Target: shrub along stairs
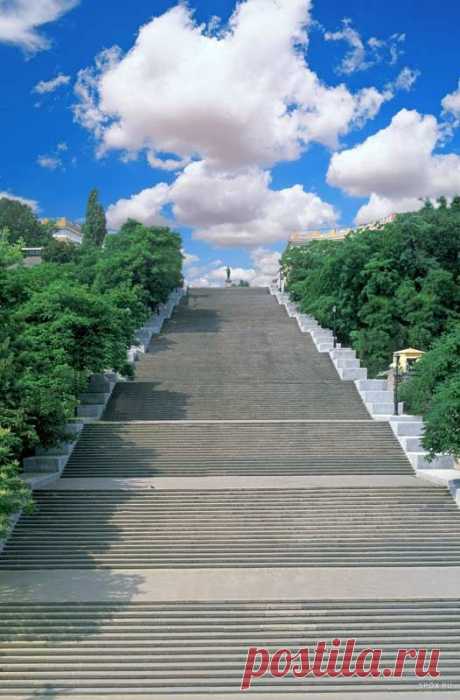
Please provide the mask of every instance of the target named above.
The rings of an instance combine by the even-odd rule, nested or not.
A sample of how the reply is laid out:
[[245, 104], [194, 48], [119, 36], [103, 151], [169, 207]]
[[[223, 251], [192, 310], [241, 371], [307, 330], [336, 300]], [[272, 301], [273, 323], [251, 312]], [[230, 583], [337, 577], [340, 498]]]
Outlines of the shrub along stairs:
[[238, 695], [248, 646], [313, 650], [317, 640], [356, 639], [358, 648], [381, 648], [383, 668], [392, 666], [398, 648], [440, 648], [440, 676], [435, 687], [415, 676], [410, 659], [401, 677], [273, 677], [268, 674], [253, 680], [250, 696], [258, 698], [386, 698], [459, 698], [460, 690], [460, 513], [446, 489], [418, 481], [387, 421], [372, 420], [352, 381], [341, 381], [327, 353], [320, 353], [265, 289], [192, 290], [137, 364], [136, 380], [117, 384], [100, 422], [86, 424], [61, 478], [36, 492], [37, 510], [21, 518], [0, 557], [0, 695], [11, 699], [52, 698], [231, 698]]

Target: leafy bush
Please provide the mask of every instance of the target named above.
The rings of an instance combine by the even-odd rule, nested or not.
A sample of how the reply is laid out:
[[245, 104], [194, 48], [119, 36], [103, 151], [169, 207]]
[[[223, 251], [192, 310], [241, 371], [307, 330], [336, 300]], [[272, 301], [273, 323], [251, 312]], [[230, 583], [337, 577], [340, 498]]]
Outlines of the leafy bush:
[[450, 452], [460, 458], [460, 322], [434, 343], [432, 350], [425, 354], [415, 367], [414, 372], [410, 379], [401, 385], [400, 394], [411, 412], [424, 415], [426, 428], [423, 445], [433, 454], [440, 452]]
[[0, 537], [4, 536], [8, 530], [11, 515], [23, 509], [30, 511], [33, 507], [31, 492], [25, 483], [19, 476], [19, 463], [12, 457], [18, 446], [18, 439], [8, 429], [0, 428]]
[[438, 453], [447, 452], [460, 459], [460, 373], [456, 373], [453, 377], [436, 388], [431, 406], [425, 416], [426, 431], [423, 440], [423, 444], [433, 457]]
[[52, 238], [43, 249], [41, 256], [44, 262], [64, 263], [77, 262], [81, 253], [79, 246], [68, 241], [62, 241]]

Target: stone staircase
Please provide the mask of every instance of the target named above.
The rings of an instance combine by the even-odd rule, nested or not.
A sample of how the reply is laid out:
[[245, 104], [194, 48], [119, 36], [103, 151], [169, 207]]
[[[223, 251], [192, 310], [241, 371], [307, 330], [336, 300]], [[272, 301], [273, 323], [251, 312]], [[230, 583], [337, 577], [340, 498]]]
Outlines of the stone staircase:
[[384, 416], [375, 420], [368, 407], [386, 402], [385, 388], [368, 382], [349, 353], [329, 357], [330, 337], [321, 333], [305, 334], [265, 289], [193, 289], [149, 346], [140, 336], [135, 381], [116, 383], [99, 422], [86, 422], [61, 478], [36, 491], [37, 511], [20, 519], [0, 558], [0, 694], [12, 700], [80, 698], [230, 699], [238, 695], [248, 646], [259, 645], [268, 649], [312, 647], [320, 640], [355, 638], [360, 648], [379, 647], [388, 666], [400, 647], [441, 648], [441, 683], [434, 688], [415, 677], [409, 660], [401, 677], [277, 678], [267, 675], [253, 681], [252, 698], [371, 699], [411, 699], [460, 698], [460, 514], [447, 489], [418, 480], [400, 442], [420, 440], [420, 430], [415, 421], [394, 425]]
[[354, 421], [299, 421], [283, 422], [215, 422], [119, 423], [101, 422], [86, 426], [65, 470], [65, 478], [103, 477], [147, 477], [272, 476], [320, 475], [329, 474], [340, 476], [347, 474], [358, 475], [412, 474], [412, 470], [388, 424], [368, 420], [360, 422], [358, 433]]
[[120, 383], [115, 387], [112, 397], [103, 415], [105, 421], [125, 422], [134, 421], [183, 420], [239, 420], [243, 415], [245, 420], [309, 419], [346, 419], [351, 417], [365, 419], [370, 417], [360, 399], [354, 385], [331, 380], [325, 381], [258, 382], [228, 381], [224, 384], [214, 384], [209, 376], [207, 383], [196, 381], [190, 383], [190, 376], [188, 382], [138, 382]]
[[302, 566], [306, 567], [381, 566], [460, 565], [460, 520], [458, 510], [448, 493], [428, 486], [395, 488], [345, 488], [222, 490], [191, 490], [41, 491], [37, 493], [38, 507], [36, 514], [22, 517], [0, 560], [0, 569], [23, 569], [142, 568], [277, 567]]
[[[31, 693], [30, 697], [43, 697], [42, 689], [47, 687], [72, 698], [75, 687], [87, 697], [97, 697], [101, 694], [124, 694], [116, 697], [138, 697], [140, 687], [151, 697], [200, 697], [213, 698], [238, 693], [247, 649], [251, 644], [264, 645], [273, 650], [314, 644], [317, 638], [329, 638], [333, 635], [355, 638], [362, 647], [381, 647], [383, 652], [382, 661], [391, 663], [394, 642], [403, 647], [439, 645], [442, 651], [440, 668], [447, 683], [457, 684], [460, 655], [460, 607], [457, 600], [409, 600], [403, 601], [323, 601], [221, 602], [146, 603], [18, 604], [0, 607], [0, 627], [2, 636], [15, 640], [8, 649], [8, 659], [2, 662], [2, 683], [0, 695], [10, 697], [17, 692]], [[368, 698], [371, 691], [378, 691], [377, 697], [385, 698], [388, 691], [388, 679], [304, 679], [302, 685], [308, 697], [320, 688], [325, 691], [325, 697], [354, 697], [347, 694], [358, 691], [357, 697]], [[298, 687], [296, 679], [266, 677], [254, 680], [250, 697], [273, 693], [274, 697], [292, 697]], [[419, 691], [419, 681], [408, 675], [391, 681], [394, 691], [413, 690], [423, 698], [427, 695]], [[413, 662], [406, 666], [411, 671]]]

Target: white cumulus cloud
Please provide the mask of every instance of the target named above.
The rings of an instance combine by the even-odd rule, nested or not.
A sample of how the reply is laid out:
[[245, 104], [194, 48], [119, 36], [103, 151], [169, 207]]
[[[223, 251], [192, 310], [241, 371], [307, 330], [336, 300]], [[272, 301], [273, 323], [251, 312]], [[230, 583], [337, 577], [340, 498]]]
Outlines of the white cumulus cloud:
[[168, 185], [163, 182], [153, 187], [145, 189], [129, 198], [123, 198], [108, 207], [106, 214], [108, 227], [113, 230], [117, 230], [129, 219], [134, 219], [148, 226], [159, 225], [165, 225], [166, 222], [161, 212], [164, 205], [167, 202], [169, 189]]
[[176, 220], [181, 224], [193, 228], [195, 238], [207, 241], [218, 246], [243, 246], [252, 247], [287, 239], [291, 233], [308, 228], [334, 224], [338, 215], [334, 208], [313, 193], [305, 192], [302, 186], [298, 185], [280, 190], [270, 189], [271, 173], [256, 168], [234, 172], [215, 171], [202, 161], [188, 165], [171, 187], [170, 195]]
[[368, 202], [360, 208], [355, 218], [355, 223], [359, 225], [363, 225], [384, 219], [391, 214], [417, 211], [423, 207], [424, 202], [419, 198], [413, 197], [389, 198], [372, 193]]
[[442, 195], [448, 197], [460, 193], [460, 156], [453, 154], [439, 154], [435, 152], [436, 147], [443, 139], [443, 129], [434, 116], [420, 114], [416, 111], [402, 109], [392, 120], [389, 126], [381, 130], [353, 148], [334, 154], [331, 160], [327, 176], [328, 182], [355, 196], [369, 196], [371, 201], [358, 212], [357, 221], [361, 223], [366, 219], [375, 218], [374, 213], [384, 214], [420, 208], [420, 198], [436, 198]]
[[[238, 285], [239, 280], [248, 282], [252, 286], [268, 286], [277, 276], [279, 269], [279, 264], [281, 253], [277, 251], [273, 251], [260, 247], [253, 250], [250, 255], [251, 263], [251, 267], [231, 267], [231, 280]], [[185, 271], [186, 280], [186, 284], [192, 287], [215, 287], [223, 286], [227, 277], [227, 266], [222, 264], [216, 267], [215, 262], [189, 269]]]
[[278, 276], [280, 265], [281, 252], [277, 251], [273, 251], [260, 247], [254, 250], [251, 255], [256, 272], [256, 277], [253, 283], [256, 286], [264, 286], [269, 284]]
[[38, 201], [34, 200], [13, 194], [7, 191], [0, 191], [0, 200], [4, 198], [19, 202], [31, 208], [34, 213], [38, 212], [39, 208]]
[[54, 78], [47, 81], [42, 80], [37, 83], [32, 91], [39, 94], [44, 94], [51, 93], [55, 91], [60, 87], [66, 85], [70, 82], [70, 76], [60, 73]]
[[247, 0], [238, 4], [227, 26], [214, 31], [195, 22], [191, 11], [185, 3], [176, 6], [142, 26], [133, 48], [124, 55], [116, 47], [96, 58], [96, 67], [80, 71], [76, 87], [78, 102], [75, 111], [76, 119], [98, 137], [101, 152], [114, 149], [134, 153], [145, 149], [152, 166], [175, 169], [192, 158], [206, 159], [210, 164], [223, 170], [255, 165], [265, 167], [279, 161], [297, 159], [311, 140], [334, 148], [343, 134], [376, 114], [384, 98], [373, 88], [371, 104], [369, 89], [352, 94], [345, 85], [327, 87], [305, 62], [311, 0]]
[[443, 98], [442, 103], [443, 110], [445, 114], [452, 115], [457, 121], [460, 120], [460, 80], [457, 89], [451, 93], [448, 94]]
[[47, 37], [39, 32], [40, 27], [56, 20], [79, 4], [79, 0], [0, 0], [0, 42], [16, 45], [29, 52], [34, 52], [49, 48], [50, 42]]
[[108, 208], [107, 217], [111, 228], [119, 228], [129, 217], [150, 225], [162, 221], [162, 208], [167, 204], [171, 204], [176, 223], [193, 229], [194, 238], [208, 241], [217, 246], [237, 246], [254, 247], [287, 239], [291, 233], [308, 228], [335, 224], [338, 214], [332, 206], [313, 193], [305, 192], [302, 186], [298, 185], [280, 190], [270, 189], [271, 176], [269, 172], [255, 168], [228, 172], [216, 171], [202, 161], [189, 164], [171, 186], [162, 183], [146, 189], [128, 199], [122, 199]]

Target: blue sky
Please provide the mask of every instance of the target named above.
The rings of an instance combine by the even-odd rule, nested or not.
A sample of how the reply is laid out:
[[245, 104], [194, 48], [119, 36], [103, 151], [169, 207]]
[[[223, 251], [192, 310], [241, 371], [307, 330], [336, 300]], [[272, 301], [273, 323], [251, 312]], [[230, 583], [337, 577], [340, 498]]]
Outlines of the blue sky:
[[[329, 0], [245, 0], [235, 15], [235, 3], [215, 0], [179, 6], [165, 0], [135, 2], [75, 0], [0, 0], [0, 56], [2, 157], [0, 175], [0, 191], [36, 202], [41, 216], [82, 218], [89, 189], [97, 187], [114, 229], [130, 214], [149, 223], [168, 222], [182, 233], [188, 257], [188, 278], [198, 284], [220, 284], [227, 263], [236, 269], [236, 275], [257, 284], [274, 275], [278, 252], [294, 230], [347, 226], [418, 207], [419, 198], [460, 193], [460, 89], [459, 5], [443, 2], [442, 12], [429, 0], [349, 0], [339, 3]], [[144, 33], [134, 46], [142, 25]]]

